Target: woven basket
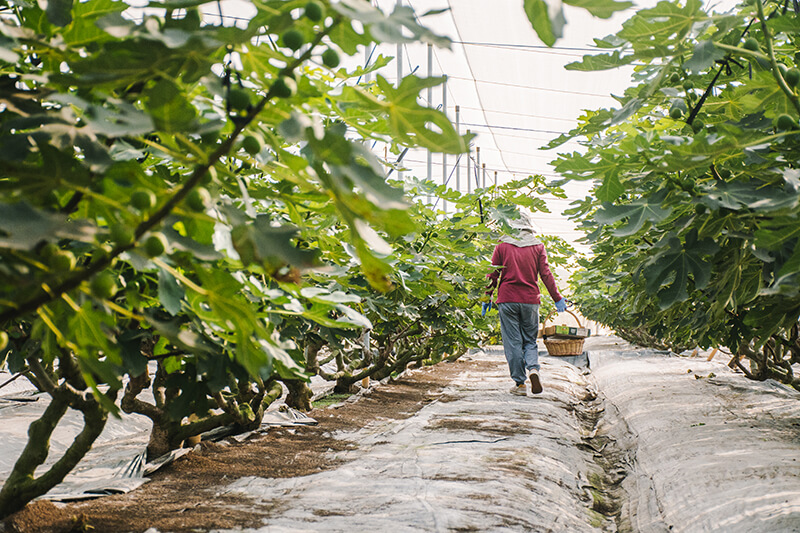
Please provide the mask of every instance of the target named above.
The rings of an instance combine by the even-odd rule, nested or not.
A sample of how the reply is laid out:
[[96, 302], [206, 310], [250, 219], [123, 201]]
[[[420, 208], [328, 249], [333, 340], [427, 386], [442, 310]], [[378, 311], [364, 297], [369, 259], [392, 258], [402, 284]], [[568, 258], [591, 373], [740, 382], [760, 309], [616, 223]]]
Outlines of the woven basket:
[[[550, 337], [544, 336], [543, 340], [549, 355], [554, 356], [573, 356], [582, 354], [585, 338], [562, 338]], [[568, 310], [566, 311], [574, 317], [579, 328], [583, 326], [577, 316], [572, 312]], [[552, 313], [545, 318], [542, 324], [542, 328], [552, 315]]]

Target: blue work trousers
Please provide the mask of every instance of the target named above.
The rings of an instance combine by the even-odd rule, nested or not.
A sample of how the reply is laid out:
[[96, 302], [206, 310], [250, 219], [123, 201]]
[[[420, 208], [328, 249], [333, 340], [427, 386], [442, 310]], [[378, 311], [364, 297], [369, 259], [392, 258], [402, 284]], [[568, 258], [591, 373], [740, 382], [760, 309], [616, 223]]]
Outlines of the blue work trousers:
[[524, 383], [527, 379], [527, 373], [533, 370], [539, 370], [537, 338], [539, 325], [539, 304], [511, 303], [498, 303], [498, 307], [503, 345], [511, 376], [518, 385]]

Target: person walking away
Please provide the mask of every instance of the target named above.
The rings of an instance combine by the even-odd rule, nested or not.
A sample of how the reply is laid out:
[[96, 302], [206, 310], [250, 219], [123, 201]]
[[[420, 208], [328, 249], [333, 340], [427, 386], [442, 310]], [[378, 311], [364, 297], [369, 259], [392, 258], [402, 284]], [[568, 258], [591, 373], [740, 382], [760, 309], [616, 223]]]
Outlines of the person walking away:
[[515, 384], [511, 390], [511, 394], [526, 395], [526, 375], [531, 384], [531, 393], [538, 394], [543, 390], [539, 374], [538, 345], [540, 291], [538, 281], [540, 276], [559, 312], [566, 311], [566, 300], [560, 295], [548, 263], [544, 244], [536, 237], [533, 223], [524, 212], [520, 219], [511, 221], [511, 227], [516, 230], [514, 235], [504, 235], [496, 246], [492, 256], [492, 267], [498, 267], [486, 276], [490, 279], [487, 293], [491, 301], [494, 289], [497, 288], [497, 307], [499, 313], [503, 346], [511, 377]]

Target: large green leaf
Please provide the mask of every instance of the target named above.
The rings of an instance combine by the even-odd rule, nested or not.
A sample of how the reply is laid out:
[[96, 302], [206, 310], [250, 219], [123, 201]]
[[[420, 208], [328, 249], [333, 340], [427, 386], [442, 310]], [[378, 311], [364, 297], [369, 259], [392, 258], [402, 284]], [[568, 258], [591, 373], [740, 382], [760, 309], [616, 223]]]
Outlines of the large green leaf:
[[800, 238], [800, 224], [796, 219], [792, 221], [776, 221], [763, 227], [755, 232], [755, 245], [769, 250], [776, 250], [782, 247], [786, 243], [794, 239]]
[[709, 68], [717, 61], [725, 57], [725, 52], [717, 47], [712, 40], [705, 40], [698, 43], [695, 47], [692, 56], [683, 66], [688, 69], [694, 74], [696, 74]]
[[524, 9], [527, 16], [538, 36], [546, 46], [553, 46], [557, 40], [563, 35], [563, 28], [566, 21], [564, 17], [563, 10], [560, 2], [553, 0], [524, 0]]
[[602, 185], [597, 188], [596, 196], [602, 202], [612, 202], [616, 200], [624, 193], [625, 189], [624, 185], [620, 181], [618, 175], [615, 173], [610, 173], [605, 178]]
[[627, 65], [636, 60], [636, 56], [633, 54], [622, 55], [620, 51], [615, 51], [609, 54], [584, 55], [582, 60], [565, 65], [565, 70], [580, 71], [599, 71], [612, 69]]
[[159, 269], [158, 276], [158, 294], [160, 302], [169, 313], [174, 316], [180, 312], [182, 305], [182, 300], [184, 296], [184, 290], [172, 274], [163, 269]]
[[15, 204], [0, 204], [0, 247], [22, 250], [32, 250], [43, 241], [52, 242], [61, 239], [69, 239], [86, 242], [93, 242], [98, 229], [87, 220], [68, 221], [66, 215], [46, 212], [32, 207], [24, 202]]
[[[421, 90], [441, 84], [443, 78], [421, 78], [411, 75], [404, 77], [399, 87], [394, 88], [383, 76], [378, 75], [377, 82], [387, 101], [379, 105], [388, 115], [388, 122], [395, 141], [411, 146], [420, 146], [434, 151], [455, 154], [465, 152], [467, 147], [464, 137], [460, 136], [448, 118], [439, 110], [420, 105], [419, 98]], [[434, 124], [438, 130], [433, 129]]]
[[655, 46], [664, 46], [671, 42], [683, 39], [697, 22], [704, 20], [708, 17], [702, 10], [702, 0], [687, 0], [684, 5], [662, 0], [653, 8], [639, 10], [633, 18], [623, 24], [623, 29], [619, 32], [618, 36], [631, 42], [638, 49]]
[[666, 240], [666, 249], [651, 259], [648, 266], [644, 270], [644, 274], [647, 281], [646, 289], [653, 294], [660, 289], [665, 282], [672, 280], [668, 287], [659, 292], [659, 299], [662, 310], [678, 302], [688, 299], [688, 279], [690, 274], [693, 278], [695, 287], [701, 289], [706, 288], [711, 276], [711, 264], [701, 257], [715, 252], [719, 249], [711, 240], [697, 241], [691, 244], [688, 238], [686, 244], [682, 245], [680, 239], [674, 235]]
[[72, 10], [73, 0], [39, 0], [39, 4], [44, 8], [49, 22], [56, 26], [62, 27], [66, 26], [72, 22]]
[[739, 181], [730, 183], [723, 183], [707, 190], [703, 203], [715, 209], [722, 208], [733, 209], [748, 208], [766, 212], [797, 207], [800, 200], [797, 194], [792, 194], [776, 187], [756, 182], [744, 182]]
[[169, 132], [181, 131], [188, 132], [196, 130], [198, 126], [196, 109], [187, 99], [177, 84], [167, 80], [159, 80], [153, 87], [146, 90], [144, 94], [147, 99], [149, 112], [158, 130]]
[[299, 249], [292, 242], [292, 238], [296, 236], [298, 232], [297, 228], [290, 226], [272, 226], [269, 215], [261, 215], [251, 222], [234, 227], [231, 234], [234, 246], [244, 265], [263, 264], [271, 268], [287, 263], [298, 268], [304, 268], [314, 265], [316, 256], [314, 252]]
[[595, 215], [595, 219], [602, 224], [611, 224], [623, 219], [628, 219], [626, 224], [614, 230], [613, 234], [622, 237], [632, 235], [641, 229], [646, 222], [660, 222], [668, 217], [672, 211], [670, 207], [665, 208], [660, 206], [660, 202], [650, 203], [645, 199], [640, 199], [629, 204], [619, 205], [603, 204], [601, 209], [599, 209]]
[[590, 12], [593, 16], [605, 19], [609, 18], [617, 12], [630, 8], [634, 5], [632, 1], [604, 0], [564, 0], [565, 5], [566, 4], [585, 9]]

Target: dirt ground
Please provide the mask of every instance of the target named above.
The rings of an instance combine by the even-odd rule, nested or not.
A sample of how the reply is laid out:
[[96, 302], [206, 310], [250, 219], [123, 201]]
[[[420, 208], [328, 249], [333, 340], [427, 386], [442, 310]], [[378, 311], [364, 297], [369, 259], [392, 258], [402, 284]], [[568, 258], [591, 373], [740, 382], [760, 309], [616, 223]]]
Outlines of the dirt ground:
[[442, 391], [453, 377], [466, 370], [479, 371], [487, 362], [460, 360], [421, 369], [393, 383], [379, 386], [353, 401], [311, 411], [308, 415], [319, 421], [317, 426], [270, 429], [268, 433], [254, 435], [240, 443], [230, 439], [220, 443], [202, 442], [200, 449], [186, 455], [151, 476], [151, 481], [129, 493], [63, 505], [42, 501], [34, 502], [6, 521], [6, 531], [24, 533], [61, 533], [90, 531], [100, 533], [142, 532], [152, 527], [164, 532], [189, 532], [262, 526], [271, 509], [252, 505], [248, 498], [218, 492], [218, 488], [242, 477], [283, 478], [302, 476], [333, 468], [341, 463], [331, 457], [335, 452], [351, 449], [353, 444], [337, 434], [360, 428], [375, 420], [408, 418], [433, 400], [447, 401]]

